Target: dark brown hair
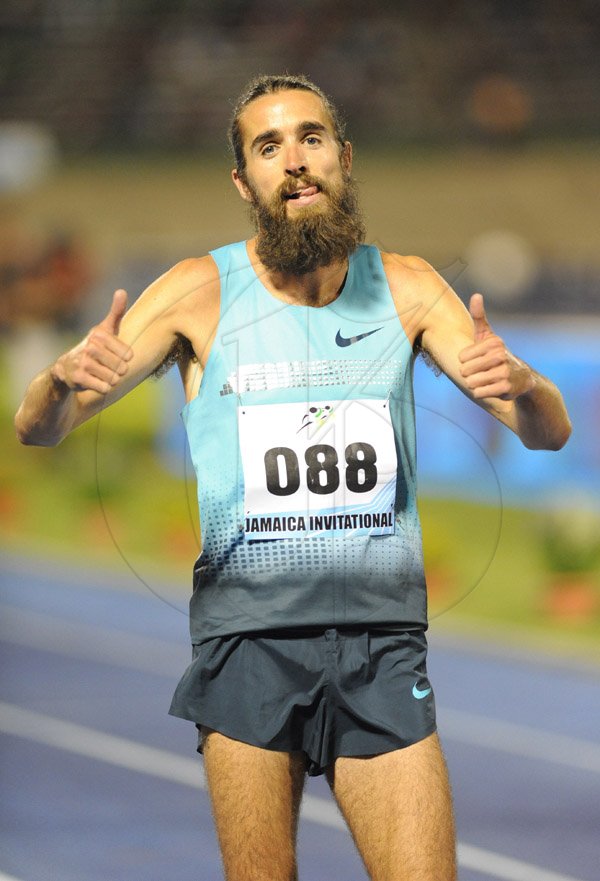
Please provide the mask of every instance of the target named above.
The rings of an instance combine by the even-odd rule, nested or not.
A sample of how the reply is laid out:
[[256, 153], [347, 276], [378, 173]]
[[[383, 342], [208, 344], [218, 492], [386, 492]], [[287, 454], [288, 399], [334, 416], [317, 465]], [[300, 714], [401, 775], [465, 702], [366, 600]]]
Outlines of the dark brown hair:
[[242, 113], [251, 102], [264, 95], [289, 90], [305, 90], [313, 93], [320, 98], [331, 118], [336, 138], [343, 148], [345, 141], [345, 122], [340, 113], [333, 103], [321, 89], [303, 75], [289, 75], [263, 75], [256, 77], [249, 82], [236, 102], [231, 120], [228, 134], [230, 147], [233, 153], [238, 174], [243, 177], [246, 163], [243, 148], [241, 129], [239, 121]]

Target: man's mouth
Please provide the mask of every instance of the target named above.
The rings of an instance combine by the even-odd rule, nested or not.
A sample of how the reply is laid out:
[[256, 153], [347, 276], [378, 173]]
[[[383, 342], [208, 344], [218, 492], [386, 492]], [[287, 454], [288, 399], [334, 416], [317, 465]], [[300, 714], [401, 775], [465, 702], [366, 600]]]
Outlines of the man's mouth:
[[315, 185], [312, 185], [292, 192], [284, 194], [284, 199], [287, 201], [297, 201], [302, 204], [310, 204], [320, 193], [319, 187]]

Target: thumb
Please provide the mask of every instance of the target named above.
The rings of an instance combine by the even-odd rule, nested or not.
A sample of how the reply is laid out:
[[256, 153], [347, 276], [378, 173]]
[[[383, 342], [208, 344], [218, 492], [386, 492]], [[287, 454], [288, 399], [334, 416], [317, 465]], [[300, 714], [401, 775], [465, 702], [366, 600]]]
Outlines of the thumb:
[[477, 342], [484, 339], [487, 335], [493, 333], [492, 329], [487, 319], [484, 305], [483, 296], [478, 293], [474, 293], [470, 300], [469, 310], [474, 323], [475, 341]]
[[127, 308], [127, 295], [126, 291], [122, 289], [117, 289], [114, 294], [110, 310], [99, 326], [116, 337], [118, 335], [121, 322]]

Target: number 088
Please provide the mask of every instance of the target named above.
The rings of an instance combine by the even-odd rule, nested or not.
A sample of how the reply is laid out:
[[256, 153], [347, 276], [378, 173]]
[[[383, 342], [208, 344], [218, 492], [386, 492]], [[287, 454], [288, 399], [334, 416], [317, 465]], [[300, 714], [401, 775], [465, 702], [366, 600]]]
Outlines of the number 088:
[[[306, 448], [304, 457], [306, 465], [306, 484], [309, 491], [319, 495], [334, 493], [340, 485], [340, 470], [338, 466], [338, 454], [334, 447], [322, 443]], [[300, 488], [300, 470], [298, 458], [295, 452], [287, 447], [275, 447], [266, 451], [264, 458], [267, 489], [272, 495], [285, 496], [294, 494]], [[362, 442], [348, 444], [345, 450], [345, 481], [348, 491], [362, 493], [372, 490], [377, 483], [376, 452], [372, 445]]]

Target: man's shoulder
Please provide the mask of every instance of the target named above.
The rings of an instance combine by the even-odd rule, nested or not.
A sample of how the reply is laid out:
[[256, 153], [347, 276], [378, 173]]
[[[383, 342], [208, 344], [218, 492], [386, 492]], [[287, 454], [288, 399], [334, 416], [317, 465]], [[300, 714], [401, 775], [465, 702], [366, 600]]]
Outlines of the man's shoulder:
[[220, 286], [218, 269], [212, 257], [208, 256], [186, 258], [176, 263], [152, 283], [143, 296], [149, 307], [163, 311], [167, 310], [172, 314], [182, 314], [190, 309], [197, 310], [199, 306], [206, 308], [212, 303], [218, 303]]
[[439, 289], [441, 278], [429, 262], [421, 257], [413, 255], [402, 255], [395, 253], [381, 251], [381, 258], [388, 282], [393, 295], [400, 294], [405, 296], [411, 293], [418, 293], [421, 297], [430, 292], [434, 292]]
[[160, 279], [170, 290], [180, 293], [185, 291], [210, 292], [215, 286], [218, 293], [219, 274], [217, 266], [211, 255], [186, 258], [173, 265]]
[[139, 328], [151, 325], [166, 328], [170, 334], [178, 333], [188, 337], [189, 326], [193, 323], [197, 324], [206, 321], [214, 321], [219, 309], [219, 274], [214, 260], [209, 256], [194, 258], [187, 258], [178, 262], [160, 276], [142, 293], [126, 316], [127, 324], [134, 328], [134, 332], [139, 334]]
[[396, 276], [401, 275], [405, 277], [422, 277], [422, 273], [432, 273], [436, 271], [433, 268], [424, 258], [414, 255], [403, 255], [393, 252], [380, 251], [383, 264], [386, 273]]
[[463, 310], [459, 300], [450, 286], [426, 259], [413, 255], [407, 256], [393, 253], [381, 252], [384, 269], [393, 299], [407, 331], [413, 340], [418, 340], [426, 329], [432, 325], [444, 324], [455, 320], [457, 312]]

